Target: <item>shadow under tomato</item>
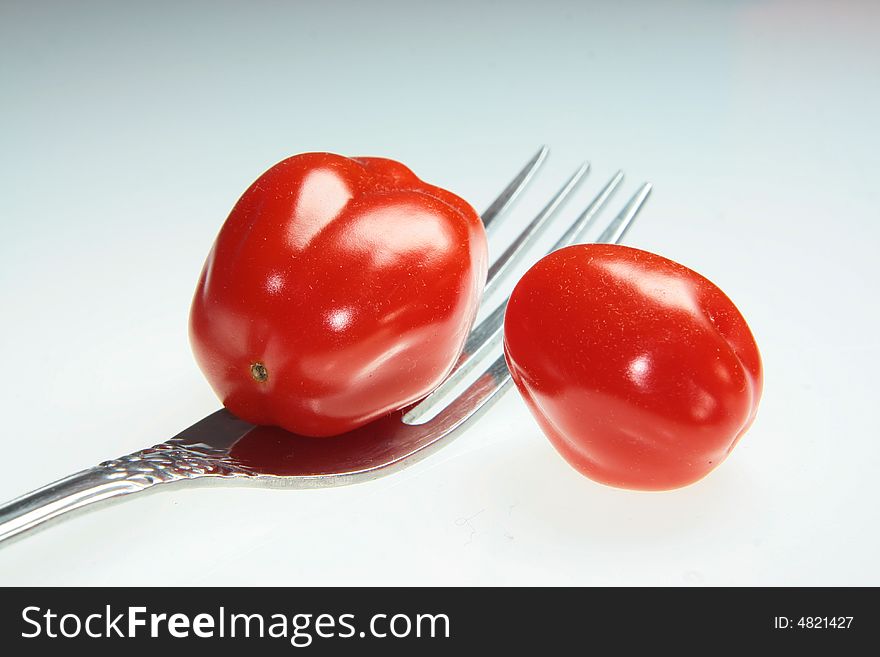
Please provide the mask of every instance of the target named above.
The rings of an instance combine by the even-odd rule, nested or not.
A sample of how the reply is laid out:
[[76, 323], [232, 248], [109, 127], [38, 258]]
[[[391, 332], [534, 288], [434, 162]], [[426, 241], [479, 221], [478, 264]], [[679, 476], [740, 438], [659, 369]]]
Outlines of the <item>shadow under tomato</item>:
[[615, 551], [637, 551], [653, 547], [683, 544], [712, 535], [737, 536], [737, 527], [761, 512], [762, 502], [746, 472], [735, 463], [725, 463], [699, 482], [675, 490], [658, 492], [634, 491], [615, 488], [593, 482], [570, 467], [548, 446], [535, 445], [544, 438], [536, 428], [518, 436], [490, 471], [493, 479], [485, 484], [485, 488], [497, 488], [492, 497], [516, 502], [510, 524], [541, 534], [556, 536], [561, 544], [573, 546], [592, 546]]

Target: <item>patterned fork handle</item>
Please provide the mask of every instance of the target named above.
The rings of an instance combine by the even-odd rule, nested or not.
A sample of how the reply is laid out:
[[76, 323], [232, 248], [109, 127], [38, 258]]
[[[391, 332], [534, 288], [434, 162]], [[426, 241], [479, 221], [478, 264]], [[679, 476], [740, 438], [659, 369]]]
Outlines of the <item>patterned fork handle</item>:
[[157, 485], [198, 478], [219, 477], [226, 479], [240, 477], [253, 477], [254, 473], [231, 457], [228, 449], [200, 444], [188, 444], [183, 438], [174, 438], [166, 442], [98, 465], [71, 475], [13, 500], [0, 507], [0, 542], [63, 514], [95, 503], [146, 490]]

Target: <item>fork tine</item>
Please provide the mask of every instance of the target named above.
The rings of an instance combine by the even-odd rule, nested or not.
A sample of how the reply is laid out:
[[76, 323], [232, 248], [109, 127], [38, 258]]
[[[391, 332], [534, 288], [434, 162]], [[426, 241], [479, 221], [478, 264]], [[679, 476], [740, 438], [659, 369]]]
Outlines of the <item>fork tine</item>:
[[[432, 392], [403, 415], [403, 423], [417, 425], [430, 421], [442, 412], [471, 382], [477, 369], [482, 367], [481, 375], [497, 369], [503, 336], [503, 322], [508, 299], [505, 299], [493, 312], [474, 329], [468, 337], [463, 354], [453, 372]], [[575, 243], [592, 223], [624, 176], [618, 171], [550, 251]], [[614, 239], [618, 243], [636, 217], [650, 193], [651, 185], [646, 183], [637, 191], [611, 223], [612, 230], [604, 230], [598, 241]]]
[[[573, 244], [587, 231], [595, 220], [599, 212], [607, 203], [614, 191], [623, 179], [623, 171], [618, 171], [604, 187], [560, 239], [555, 244], [548, 253], [568, 245]], [[506, 300], [497, 308], [473, 330], [468, 337], [464, 351], [465, 355], [474, 353], [485, 339], [493, 333], [495, 329], [503, 323], [504, 310], [506, 306]], [[624, 209], [630, 207], [634, 200], [631, 200]], [[575, 179], [576, 173], [569, 182]], [[487, 294], [488, 290], [484, 294], [484, 299]]]
[[621, 211], [612, 221], [599, 237], [597, 241], [601, 243], [620, 243], [645, 202], [651, 193], [652, 187], [651, 183], [644, 183], [628, 202]]
[[490, 236], [494, 234], [497, 224], [495, 220], [508, 209], [530, 181], [545, 159], [549, 151], [548, 146], [542, 146], [539, 150], [492, 203], [481, 216], [487, 235]]
[[585, 235], [595, 222], [599, 212], [605, 205], [624, 177], [623, 171], [618, 171], [599, 193], [578, 218], [555, 244], [553, 250], [581, 241]]
[[550, 225], [549, 221], [558, 211], [582, 181], [590, 167], [589, 163], [583, 163], [566, 182], [562, 187], [497, 260], [493, 263], [489, 269], [487, 280], [483, 293], [483, 303], [488, 304], [498, 286], [509, 280], [515, 268], [528, 253], [529, 248], [535, 244], [546, 232]]

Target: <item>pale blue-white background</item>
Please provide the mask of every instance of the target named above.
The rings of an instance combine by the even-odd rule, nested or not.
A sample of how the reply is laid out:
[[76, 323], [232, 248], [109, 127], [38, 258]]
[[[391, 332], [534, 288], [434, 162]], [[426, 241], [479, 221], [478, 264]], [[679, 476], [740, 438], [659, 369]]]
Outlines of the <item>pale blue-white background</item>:
[[880, 4], [869, 2], [363, 2], [7, 2], [0, 4], [0, 445], [0, 499], [6, 499], [84, 467], [165, 439], [218, 406], [190, 356], [185, 325], [192, 288], [215, 233], [239, 194], [264, 169], [289, 154], [310, 150], [397, 157], [429, 181], [451, 188], [482, 209], [541, 142], [554, 148], [545, 170], [511, 221], [523, 221], [584, 157], [593, 161], [593, 174], [571, 213], [618, 167], [628, 172], [626, 193], [648, 178], [657, 188], [627, 243], [659, 252], [697, 269], [724, 288], [750, 321], [765, 358], [766, 390], [757, 422], [727, 463], [702, 482], [674, 493], [641, 494], [600, 487], [570, 470], [543, 438], [514, 391], [457, 443], [408, 471], [373, 483], [336, 490], [177, 489], [88, 513], [0, 548], [0, 584], [879, 584], [877, 377], [878, 136], [880, 98]]

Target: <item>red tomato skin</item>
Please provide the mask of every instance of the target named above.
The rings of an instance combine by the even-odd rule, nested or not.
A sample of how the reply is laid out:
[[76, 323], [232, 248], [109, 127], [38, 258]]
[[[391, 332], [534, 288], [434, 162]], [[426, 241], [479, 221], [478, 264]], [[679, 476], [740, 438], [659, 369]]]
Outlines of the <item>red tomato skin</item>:
[[506, 313], [504, 331], [505, 357], [514, 381], [538, 423], [559, 453], [578, 471], [597, 482], [621, 488], [641, 490], [668, 490], [691, 484], [718, 467], [753, 422], [763, 387], [762, 364], [757, 345], [745, 320], [727, 296], [709, 280], [682, 265], [652, 253], [618, 245], [586, 244], [567, 247], [546, 256], [527, 272], [514, 289]]
[[[471, 206], [450, 192], [424, 183], [402, 164], [382, 158], [349, 158], [327, 153], [306, 153], [283, 160], [259, 177], [242, 196], [223, 225], [204, 266], [190, 310], [190, 338], [196, 360], [223, 404], [236, 415], [254, 424], [273, 425], [307, 436], [328, 436], [347, 432], [422, 398], [446, 377], [460, 354], [477, 310], [487, 271], [487, 246], [482, 222]], [[254, 366], [265, 367], [263, 381]]]

